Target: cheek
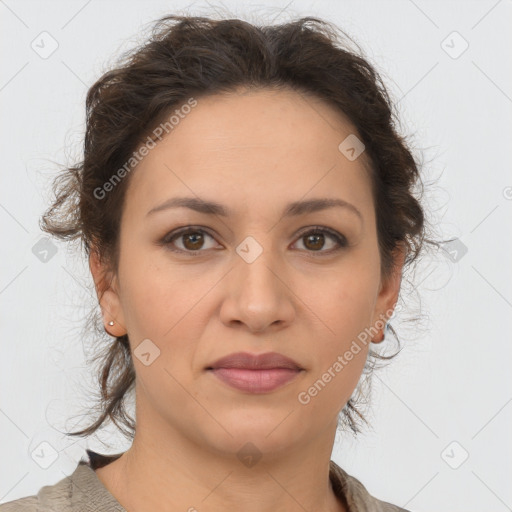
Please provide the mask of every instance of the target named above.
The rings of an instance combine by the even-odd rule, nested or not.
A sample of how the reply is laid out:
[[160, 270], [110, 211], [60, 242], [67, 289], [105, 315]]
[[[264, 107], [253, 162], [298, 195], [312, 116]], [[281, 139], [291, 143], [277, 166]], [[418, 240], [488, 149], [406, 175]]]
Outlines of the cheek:
[[[325, 345], [325, 354], [324, 367], [331, 368], [334, 373], [342, 375], [342, 379], [346, 384], [342, 387], [353, 389], [359, 379], [367, 357], [370, 339], [364, 336], [365, 331], [368, 327], [371, 312], [367, 295], [350, 294], [346, 293], [341, 293], [337, 295], [338, 301], [336, 307], [331, 304], [330, 317], [332, 329], [336, 334], [330, 338], [331, 342]], [[363, 291], [358, 287], [357, 292]]]
[[[195, 345], [194, 340], [200, 339], [209, 315], [212, 311], [203, 309], [208, 305], [207, 295], [219, 281], [220, 276], [215, 271], [205, 272], [204, 266], [179, 263], [171, 264], [165, 256], [141, 249], [124, 253], [119, 264], [119, 274], [122, 285], [121, 302], [127, 328], [133, 348], [137, 347], [138, 343], [147, 338], [153, 341], [161, 351], [162, 360], [170, 358], [169, 352], [182, 354], [179, 360], [187, 360], [187, 352], [192, 352]], [[173, 351], [164, 350], [172, 343]], [[177, 358], [172, 358], [174, 366]]]
[[126, 328], [133, 337], [146, 337], [160, 339], [176, 329], [175, 325], [181, 321], [188, 322], [188, 314], [201, 295], [201, 291], [188, 280], [180, 280], [178, 272], [165, 272], [150, 265], [145, 267], [141, 265], [137, 270], [130, 270], [128, 275], [124, 278], [123, 285], [122, 307], [126, 318]]
[[167, 325], [167, 329], [172, 328], [173, 314], [176, 309], [176, 305], [180, 304], [180, 291], [182, 287], [170, 282], [168, 273], [164, 273], [155, 263], [154, 258], [148, 257], [148, 252], [138, 248], [136, 243], [127, 242], [121, 248], [121, 255], [119, 263], [119, 277], [121, 285], [121, 301], [127, 329], [131, 340], [134, 345], [139, 341], [145, 338], [154, 339]]
[[308, 383], [310, 391], [304, 390], [311, 401], [310, 408], [341, 408], [346, 404], [360, 379], [367, 358], [371, 336], [369, 332], [379, 283], [379, 273], [374, 271], [375, 259], [371, 255], [366, 258], [355, 258], [331, 274], [328, 280], [317, 281], [314, 294], [310, 290], [306, 302], [312, 312], [318, 319], [318, 328], [314, 330], [315, 339], [311, 342], [315, 347], [315, 365]]
[[[346, 287], [344, 292], [330, 295], [331, 300], [322, 305], [322, 323], [312, 342], [316, 349], [310, 353], [314, 360], [309, 377], [301, 388], [297, 398], [300, 404], [305, 405], [304, 412], [314, 416], [324, 417], [326, 411], [332, 411], [333, 415], [338, 414], [348, 401], [360, 380], [368, 355], [370, 338], [367, 334], [364, 338], [365, 329], [368, 325], [370, 310], [367, 296], [350, 294]], [[326, 333], [318, 336], [319, 332]]]
[[355, 337], [363, 330], [369, 327], [374, 311], [379, 285], [378, 258], [367, 250], [366, 255], [359, 252], [349, 256], [335, 269], [331, 269], [320, 279], [316, 276], [312, 276], [307, 284], [303, 289], [303, 294], [308, 297], [308, 301], [312, 310], [322, 321], [327, 338], [337, 347], [341, 349], [340, 343], [345, 342]]

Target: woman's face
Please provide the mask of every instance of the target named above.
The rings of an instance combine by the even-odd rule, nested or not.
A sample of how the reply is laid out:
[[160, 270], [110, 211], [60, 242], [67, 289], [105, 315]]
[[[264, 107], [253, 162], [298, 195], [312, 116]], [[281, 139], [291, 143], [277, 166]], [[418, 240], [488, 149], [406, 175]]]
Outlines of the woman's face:
[[[137, 391], [137, 426], [163, 436], [172, 433], [210, 450], [235, 453], [249, 441], [264, 453], [303, 446], [328, 429], [334, 434], [338, 415], [356, 387], [366, 361], [370, 336], [365, 343], [357, 340], [396, 303], [400, 277], [381, 282], [375, 215], [369, 175], [363, 164], [364, 153], [357, 157], [338, 146], [356, 130], [327, 104], [292, 91], [262, 90], [201, 98], [131, 172], [121, 223], [119, 268], [111, 288], [101, 297], [106, 323], [113, 318], [116, 326], [107, 328], [114, 336], [128, 333], [136, 371]], [[303, 370], [275, 390], [250, 392], [232, 387], [207, 368], [220, 358], [236, 352], [260, 353], [277, 352], [295, 360]], [[219, 203], [227, 215], [202, 212], [186, 207], [160, 207], [176, 197]], [[290, 204], [322, 199], [335, 200], [347, 205], [316, 209], [296, 206], [287, 213]], [[174, 232], [189, 225], [189, 232], [171, 239]], [[93, 261], [91, 267], [96, 279], [99, 274]], [[312, 234], [314, 226], [323, 231]]]

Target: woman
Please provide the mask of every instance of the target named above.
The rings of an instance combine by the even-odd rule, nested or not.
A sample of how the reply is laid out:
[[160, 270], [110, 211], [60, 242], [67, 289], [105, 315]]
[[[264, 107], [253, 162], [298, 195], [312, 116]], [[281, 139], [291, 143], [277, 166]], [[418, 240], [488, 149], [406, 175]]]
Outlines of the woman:
[[[237, 19], [218, 21], [198, 17], [168, 16], [158, 21], [151, 39], [92, 85], [87, 97], [87, 126], [83, 160], [60, 178], [55, 202], [43, 218], [42, 229], [64, 240], [80, 239], [86, 251], [106, 332], [113, 337], [101, 376], [102, 413], [90, 427], [70, 435], [91, 435], [109, 418], [134, 441], [128, 451], [109, 457], [88, 450], [73, 474], [33, 495], [0, 506], [2, 512], [25, 510], [145, 510], [346, 511], [393, 511], [406, 510], [371, 496], [364, 485], [330, 460], [337, 428], [343, 423], [357, 433], [359, 420], [365, 421], [353, 396], [363, 373], [381, 356], [369, 347], [382, 342], [399, 296], [402, 271], [418, 257], [425, 241], [424, 213], [412, 190], [420, 181], [419, 170], [410, 151], [395, 129], [391, 102], [379, 76], [363, 57], [343, 44], [339, 30], [313, 17], [278, 26], [257, 27]], [[135, 391], [136, 423], [126, 414], [123, 401]]]

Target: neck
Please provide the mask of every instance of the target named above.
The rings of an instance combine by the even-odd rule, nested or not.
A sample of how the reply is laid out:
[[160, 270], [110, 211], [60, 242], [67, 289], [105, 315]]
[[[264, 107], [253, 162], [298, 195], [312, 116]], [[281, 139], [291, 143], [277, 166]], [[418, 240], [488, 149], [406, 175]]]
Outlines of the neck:
[[260, 453], [250, 445], [245, 445], [245, 451], [228, 455], [200, 446], [191, 439], [152, 419], [144, 424], [137, 423], [137, 431], [131, 448], [115, 461], [96, 471], [97, 476], [125, 509], [131, 512], [146, 512], [157, 510], [164, 512], [207, 510], [212, 512], [239, 509], [249, 512], [283, 511], [290, 512], [309, 510], [332, 512], [343, 512], [347, 510], [340, 499], [335, 496], [329, 477], [329, 464], [336, 427], [335, 422], [306, 446], [302, 445], [280, 452]]

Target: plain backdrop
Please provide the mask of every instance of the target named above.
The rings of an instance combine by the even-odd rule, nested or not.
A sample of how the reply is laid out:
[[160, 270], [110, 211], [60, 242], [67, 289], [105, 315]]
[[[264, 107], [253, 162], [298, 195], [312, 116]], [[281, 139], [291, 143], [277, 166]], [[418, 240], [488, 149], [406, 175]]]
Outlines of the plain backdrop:
[[[60, 164], [79, 156], [86, 91], [121, 52], [140, 42], [150, 22], [169, 12], [238, 17], [253, 21], [281, 23], [298, 16], [313, 15], [332, 21], [355, 38], [382, 76], [400, 110], [402, 130], [424, 162], [424, 181], [433, 183], [424, 196], [437, 228], [444, 237], [458, 239], [416, 269], [415, 284], [403, 298], [410, 315], [420, 311], [422, 320], [416, 326], [396, 318], [394, 324], [404, 346], [402, 353], [374, 377], [372, 404], [367, 414], [373, 426], [355, 439], [346, 433], [338, 438], [331, 457], [377, 497], [418, 512], [512, 511], [512, 399], [510, 318], [512, 310], [511, 260], [512, 204], [511, 148], [512, 132], [512, 0], [452, 1], [334, 1], [198, 2], [69, 0], [48, 2], [0, 0], [0, 34], [2, 49], [0, 92], [2, 156], [0, 198], [1, 245], [0, 304], [0, 503], [32, 494], [72, 473], [87, 446], [106, 454], [128, 449], [128, 443], [112, 428], [88, 440], [68, 438], [61, 432], [74, 428], [89, 401], [84, 386], [94, 386], [81, 329], [93, 301], [87, 265], [62, 244], [49, 245], [38, 227], [39, 216], [48, 205], [50, 183]], [[35, 452], [52, 448], [56, 459], [46, 469], [36, 462]]]

